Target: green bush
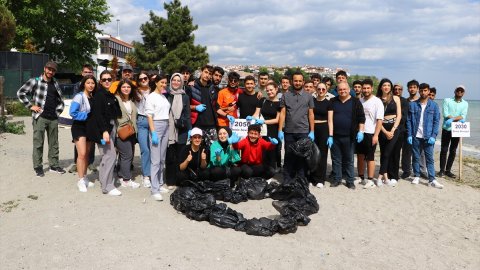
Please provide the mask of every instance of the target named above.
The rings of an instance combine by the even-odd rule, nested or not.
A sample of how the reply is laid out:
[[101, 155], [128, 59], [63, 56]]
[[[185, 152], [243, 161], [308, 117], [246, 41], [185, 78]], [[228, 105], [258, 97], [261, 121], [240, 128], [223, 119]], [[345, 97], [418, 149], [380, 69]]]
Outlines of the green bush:
[[6, 101], [5, 107], [9, 115], [10, 114], [11, 114], [15, 116], [31, 116], [31, 111], [25, 107], [22, 103], [17, 100], [9, 100], [11, 101]]
[[3, 133], [21, 134], [25, 134], [25, 125], [22, 120], [21, 122], [8, 123], [6, 117], [0, 117], [0, 134]]

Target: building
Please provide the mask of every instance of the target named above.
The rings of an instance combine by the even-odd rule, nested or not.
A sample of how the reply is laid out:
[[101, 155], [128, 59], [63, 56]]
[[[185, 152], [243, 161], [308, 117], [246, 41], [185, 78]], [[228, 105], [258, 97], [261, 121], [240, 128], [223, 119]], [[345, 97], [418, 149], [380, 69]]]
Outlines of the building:
[[133, 50], [133, 45], [114, 37], [110, 35], [96, 35], [99, 42], [99, 47], [96, 54], [92, 55], [92, 59], [98, 64], [96, 72], [99, 74], [106, 69], [101, 63], [105, 60], [111, 61], [115, 55], [118, 59], [119, 66], [123, 66], [121, 65], [127, 62], [125, 58], [127, 54]]

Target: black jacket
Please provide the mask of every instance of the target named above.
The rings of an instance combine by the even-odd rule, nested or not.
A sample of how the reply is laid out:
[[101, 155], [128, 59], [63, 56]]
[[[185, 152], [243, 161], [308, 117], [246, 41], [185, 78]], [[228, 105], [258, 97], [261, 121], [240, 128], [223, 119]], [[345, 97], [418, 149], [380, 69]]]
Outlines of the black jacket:
[[87, 120], [87, 138], [91, 141], [98, 143], [100, 143], [100, 141], [103, 137], [103, 132], [107, 131], [109, 134], [112, 130], [113, 126], [110, 121], [121, 117], [122, 115], [120, 107], [118, 101], [115, 97], [115, 95], [109, 92], [108, 89], [99, 88], [96, 92], [94, 96], [92, 101], [93, 105], [91, 111]]

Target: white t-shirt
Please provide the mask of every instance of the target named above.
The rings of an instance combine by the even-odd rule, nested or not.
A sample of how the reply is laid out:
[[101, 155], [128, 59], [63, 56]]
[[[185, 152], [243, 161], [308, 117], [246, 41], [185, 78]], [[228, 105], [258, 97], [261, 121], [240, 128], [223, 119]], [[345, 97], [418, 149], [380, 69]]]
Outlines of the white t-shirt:
[[132, 112], [132, 103], [129, 99], [128, 101], [122, 101], [123, 104], [125, 108], [129, 118], [131, 118]]
[[145, 111], [146, 115], [148, 115], [152, 116], [153, 120], [168, 120], [169, 118], [170, 104], [167, 99], [163, 94], [159, 94], [155, 92], [151, 92], [148, 96], [146, 100], [145, 107]]
[[147, 98], [150, 92], [148, 91], [150, 90], [138, 90], [138, 94], [140, 98], [140, 101], [136, 102], [137, 110], [139, 115], [142, 115], [146, 116], [145, 109], [146, 98]]
[[424, 112], [426, 108], [427, 104], [421, 104], [421, 114], [419, 122], [418, 130], [416, 134], [416, 138], [423, 138], [423, 126]]
[[360, 98], [360, 100], [363, 106], [366, 120], [365, 123], [365, 133], [372, 134], [374, 134], [376, 126], [377, 120], [382, 120], [384, 117], [384, 109], [383, 102], [377, 97], [372, 95], [368, 100], [363, 99], [365, 98]]

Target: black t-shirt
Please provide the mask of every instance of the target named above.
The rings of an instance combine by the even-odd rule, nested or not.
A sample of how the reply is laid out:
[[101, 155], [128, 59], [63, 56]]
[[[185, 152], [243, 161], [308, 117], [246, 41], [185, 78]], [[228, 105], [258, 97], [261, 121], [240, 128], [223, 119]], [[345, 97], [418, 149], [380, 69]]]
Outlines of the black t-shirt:
[[314, 114], [314, 120], [328, 120], [328, 109], [330, 101], [326, 99], [319, 101], [315, 98], [314, 101], [314, 110], [313, 108]]
[[254, 95], [249, 95], [244, 92], [244, 93], [240, 94], [238, 98], [237, 104], [240, 112], [240, 119], [244, 119], [248, 116], [252, 116], [255, 112], [258, 102], [257, 93], [252, 94]]
[[[265, 98], [263, 98], [259, 100], [257, 104], [257, 108], [260, 108], [260, 113], [263, 117], [266, 120], [275, 119], [277, 116], [277, 114], [280, 110], [280, 102], [278, 101], [271, 101]], [[278, 133], [278, 124], [268, 124], [267, 127], [267, 135], [271, 137], [277, 137]]]
[[58, 118], [56, 114], [56, 108], [58, 104], [58, 93], [55, 87], [55, 85], [53, 81], [49, 81], [51, 82], [48, 82], [47, 94], [43, 111], [40, 116], [47, 119], [53, 120]]
[[[191, 145], [187, 145], [187, 147], [184, 147], [180, 155], [179, 163], [183, 163], [185, 161], [191, 151], [192, 156], [192, 160], [188, 163], [187, 170], [190, 169], [197, 173], [201, 163], [201, 154], [202, 152], [205, 148], [202, 144], [197, 152], [196, 152], [192, 150]], [[209, 155], [208, 150], [204, 150], [207, 154], [207, 163], [209, 159]]]
[[332, 110], [333, 112], [333, 117], [334, 135], [346, 136], [350, 135], [352, 123], [352, 119], [353, 101], [354, 97], [351, 97], [349, 100], [343, 103], [340, 100], [334, 99], [334, 101], [330, 102], [329, 111]]

